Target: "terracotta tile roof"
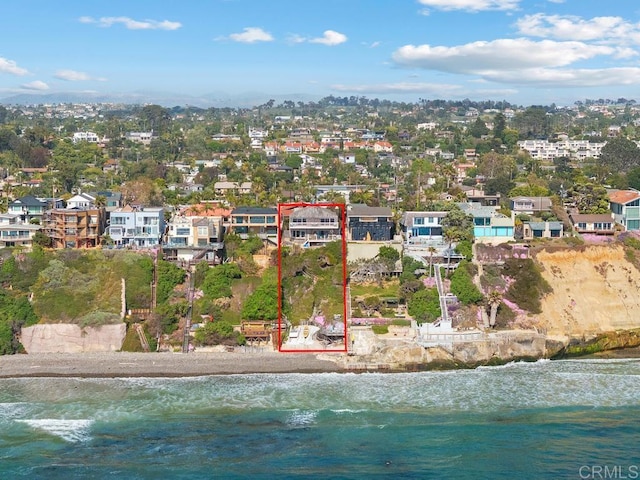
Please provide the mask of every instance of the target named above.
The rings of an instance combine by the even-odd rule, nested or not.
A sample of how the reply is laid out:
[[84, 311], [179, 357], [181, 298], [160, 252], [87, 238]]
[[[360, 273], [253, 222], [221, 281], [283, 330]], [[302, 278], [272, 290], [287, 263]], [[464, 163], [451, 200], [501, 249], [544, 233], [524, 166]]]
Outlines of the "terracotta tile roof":
[[609, 193], [609, 200], [614, 203], [625, 204], [637, 199], [640, 198], [640, 192], [632, 190], [620, 190]]

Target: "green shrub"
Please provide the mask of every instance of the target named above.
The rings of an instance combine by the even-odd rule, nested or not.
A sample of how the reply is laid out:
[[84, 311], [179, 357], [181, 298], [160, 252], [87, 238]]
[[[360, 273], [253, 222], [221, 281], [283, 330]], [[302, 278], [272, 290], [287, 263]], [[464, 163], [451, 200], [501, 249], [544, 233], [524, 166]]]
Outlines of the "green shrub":
[[459, 265], [451, 276], [451, 292], [455, 294], [462, 304], [466, 305], [477, 304], [483, 299], [483, 295], [478, 289], [473, 282], [472, 276], [469, 272], [470, 264], [465, 260], [459, 263]]
[[632, 236], [626, 236], [628, 237], [624, 238], [624, 242], [623, 242], [625, 246], [632, 248], [636, 250], [640, 250], [640, 239], [638, 239]]
[[222, 320], [210, 322], [197, 329], [194, 335], [194, 340], [196, 345], [217, 345], [221, 344], [228, 345], [241, 345], [247, 342], [244, 336], [235, 331], [233, 325], [229, 322]]
[[388, 325], [372, 325], [372, 329], [373, 333], [380, 335], [388, 333], [389, 329], [388, 330]]
[[515, 303], [520, 307], [534, 314], [541, 313], [541, 300], [543, 296], [552, 291], [551, 287], [542, 276], [538, 268], [532, 259], [523, 259], [511, 258], [506, 260], [503, 269], [504, 275], [511, 277], [514, 281], [507, 291], [505, 297], [509, 300]]
[[441, 314], [439, 295], [436, 288], [428, 288], [415, 293], [408, 302], [408, 313], [419, 323], [432, 322], [436, 320]]

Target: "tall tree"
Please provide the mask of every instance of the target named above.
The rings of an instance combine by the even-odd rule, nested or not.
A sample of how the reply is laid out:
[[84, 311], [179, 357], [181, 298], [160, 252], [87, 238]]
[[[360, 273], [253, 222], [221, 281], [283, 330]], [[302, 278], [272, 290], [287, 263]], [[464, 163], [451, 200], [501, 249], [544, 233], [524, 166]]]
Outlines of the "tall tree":
[[602, 148], [601, 154], [598, 160], [598, 164], [609, 169], [611, 172], [627, 172], [636, 167], [640, 166], [640, 149], [635, 142], [623, 137], [618, 137], [607, 141], [606, 145]]

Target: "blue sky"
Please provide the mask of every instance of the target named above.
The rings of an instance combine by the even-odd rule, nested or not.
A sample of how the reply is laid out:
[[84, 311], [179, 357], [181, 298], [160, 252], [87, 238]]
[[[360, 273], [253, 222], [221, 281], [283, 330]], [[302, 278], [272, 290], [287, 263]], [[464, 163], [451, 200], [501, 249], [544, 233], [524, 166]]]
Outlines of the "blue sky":
[[504, 100], [526, 105], [556, 103], [562, 105], [587, 98], [640, 98], [640, 4], [635, 0], [345, 0], [108, 0], [80, 1], [22, 0], [3, 3], [0, 33], [0, 98], [18, 93], [93, 92], [107, 93], [164, 92], [185, 95], [240, 95], [251, 91], [273, 95], [304, 94], [319, 98], [328, 94], [411, 101], [421, 98]]

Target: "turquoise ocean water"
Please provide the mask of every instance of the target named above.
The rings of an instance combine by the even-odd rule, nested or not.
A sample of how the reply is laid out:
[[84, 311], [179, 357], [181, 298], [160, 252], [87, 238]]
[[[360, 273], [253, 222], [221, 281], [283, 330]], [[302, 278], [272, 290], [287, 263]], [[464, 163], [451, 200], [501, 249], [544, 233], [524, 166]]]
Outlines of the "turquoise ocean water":
[[45, 378], [21, 379], [0, 379], [0, 479], [30, 478], [35, 479], [116, 478], [128, 479], [273, 478], [467, 478], [471, 479], [606, 478], [640, 478], [640, 360], [581, 360], [512, 364], [475, 370], [397, 374], [297, 374], [213, 376], [177, 379], [144, 378], [92, 379]]

